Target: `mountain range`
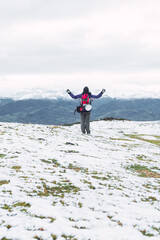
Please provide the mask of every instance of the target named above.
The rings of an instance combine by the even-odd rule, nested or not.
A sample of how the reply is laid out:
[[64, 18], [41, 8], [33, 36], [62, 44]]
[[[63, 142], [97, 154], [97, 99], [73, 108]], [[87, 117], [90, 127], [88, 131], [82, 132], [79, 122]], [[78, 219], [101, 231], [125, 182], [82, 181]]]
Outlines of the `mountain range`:
[[[33, 123], [42, 124], [52, 124], [56, 125], [71, 124], [79, 121], [80, 117], [78, 113], [73, 114], [75, 109], [79, 104], [79, 100], [74, 100], [66, 98], [61, 97], [56, 99], [29, 99], [17, 100], [10, 98], [0, 98], [0, 121], [3, 122]], [[108, 118], [121, 118], [129, 120], [140, 121], [153, 121], [160, 120], [160, 99], [147, 98], [137, 99], [122, 99], [107, 97], [103, 97], [99, 99], [92, 102], [92, 107], [91, 120], [94, 120]]]

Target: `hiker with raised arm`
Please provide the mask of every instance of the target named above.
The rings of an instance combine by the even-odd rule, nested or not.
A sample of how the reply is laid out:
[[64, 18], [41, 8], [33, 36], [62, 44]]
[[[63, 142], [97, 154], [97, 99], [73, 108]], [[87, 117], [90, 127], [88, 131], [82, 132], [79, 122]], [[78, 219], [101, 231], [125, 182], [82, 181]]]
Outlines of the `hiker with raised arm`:
[[75, 95], [68, 89], [65, 91], [74, 99], [80, 99], [80, 106], [75, 110], [81, 114], [81, 129], [82, 133], [85, 133], [90, 134], [90, 113], [92, 108], [91, 103], [92, 99], [97, 99], [101, 97], [105, 91], [105, 89], [101, 89], [103, 90], [97, 95], [94, 95], [89, 92], [89, 88], [88, 87], [84, 87], [83, 92], [81, 94]]

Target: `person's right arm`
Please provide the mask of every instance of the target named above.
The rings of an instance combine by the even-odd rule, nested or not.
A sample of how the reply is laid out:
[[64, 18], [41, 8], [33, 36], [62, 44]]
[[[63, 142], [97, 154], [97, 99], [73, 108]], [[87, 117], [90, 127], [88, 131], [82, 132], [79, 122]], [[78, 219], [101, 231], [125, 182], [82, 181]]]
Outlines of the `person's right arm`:
[[81, 94], [75, 95], [72, 93], [71, 92], [68, 88], [66, 91], [73, 99], [76, 99], [81, 98]]
[[105, 89], [101, 89], [103, 90], [97, 95], [90, 94], [92, 95], [89, 97], [96, 99], [101, 97], [105, 91]]

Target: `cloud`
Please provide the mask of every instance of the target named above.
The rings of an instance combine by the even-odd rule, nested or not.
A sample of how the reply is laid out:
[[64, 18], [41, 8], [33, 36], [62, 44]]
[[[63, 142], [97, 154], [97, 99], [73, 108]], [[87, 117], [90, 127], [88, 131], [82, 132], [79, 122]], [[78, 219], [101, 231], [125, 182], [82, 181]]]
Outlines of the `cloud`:
[[[46, 96], [47, 92], [51, 92], [57, 89], [60, 94], [66, 96], [66, 89], [68, 88], [76, 94], [79, 94], [85, 86], [89, 87], [92, 93], [99, 93], [104, 87], [106, 90], [106, 95], [113, 97], [119, 97], [123, 98], [130, 97], [151, 97], [156, 98], [160, 97], [159, 94], [160, 84], [159, 80], [160, 76], [160, 72], [156, 72], [153, 74], [152, 72], [137, 74], [131, 73], [133, 74], [119, 74], [96, 72], [92, 73], [80, 74], [76, 73], [68, 74], [57, 74], [21, 75], [12, 75], [6, 76], [7, 81], [0, 82], [1, 87], [0, 90], [0, 97], [13, 97], [26, 95], [28, 92], [31, 96], [32, 91], [35, 95], [42, 91], [43, 93], [42, 95]], [[154, 81], [151, 81], [150, 77], [154, 79]], [[145, 84], [143, 83], [145, 78]]]
[[[56, 86], [59, 78], [64, 84], [68, 81], [72, 86], [77, 85], [77, 81], [83, 82], [92, 80], [94, 86], [97, 84], [97, 79], [101, 78], [101, 86], [103, 83], [119, 85], [119, 82], [130, 85], [131, 82], [138, 85], [151, 81], [156, 83], [159, 77], [160, 41], [160, 33], [159, 29], [160, 21], [159, 8], [160, 10], [160, 4], [159, 0], [137, 0], [133, 1], [121, 0], [115, 0], [111, 1], [107, 0], [81, 0], [83, 1], [63, 0], [34, 0], [22, 1], [18, 0], [10, 1], [1, 1], [0, 18], [1, 22], [0, 27], [0, 63], [1, 65], [0, 74], [14, 83], [17, 79], [21, 79], [21, 86], [29, 79], [37, 85], [42, 85], [43, 80], [36, 80], [47, 78], [49, 83], [51, 80]], [[69, 81], [69, 76], [73, 79]]]

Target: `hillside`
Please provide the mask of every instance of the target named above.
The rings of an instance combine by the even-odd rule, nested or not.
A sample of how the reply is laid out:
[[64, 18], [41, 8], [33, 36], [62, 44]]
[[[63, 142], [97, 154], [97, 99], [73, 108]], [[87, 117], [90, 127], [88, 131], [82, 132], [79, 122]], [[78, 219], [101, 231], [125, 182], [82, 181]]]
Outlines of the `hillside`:
[[160, 217], [160, 170], [159, 166], [160, 152], [160, 136], [157, 129], [160, 129], [160, 121], [154, 122], [108, 121], [97, 121], [91, 123], [91, 135], [81, 135], [79, 125], [67, 126], [39, 125], [12, 123], [0, 123], [0, 200], [0, 239], [25, 240], [35, 239], [48, 240], [126, 240], [159, 240], [160, 232], [159, 215]]
[[[77, 112], [74, 116], [74, 111], [77, 105], [79, 105], [79, 100], [73, 100], [61, 98], [56, 99], [28, 99], [24, 100], [2, 99], [0, 101], [0, 122], [16, 122], [23, 123], [61, 125], [74, 123], [78, 121], [80, 117]], [[92, 102], [93, 109], [91, 116], [91, 120], [102, 119], [107, 117], [120, 118], [137, 121], [155, 121], [160, 120], [160, 99], [123, 99], [103, 98], [103, 97]]]

